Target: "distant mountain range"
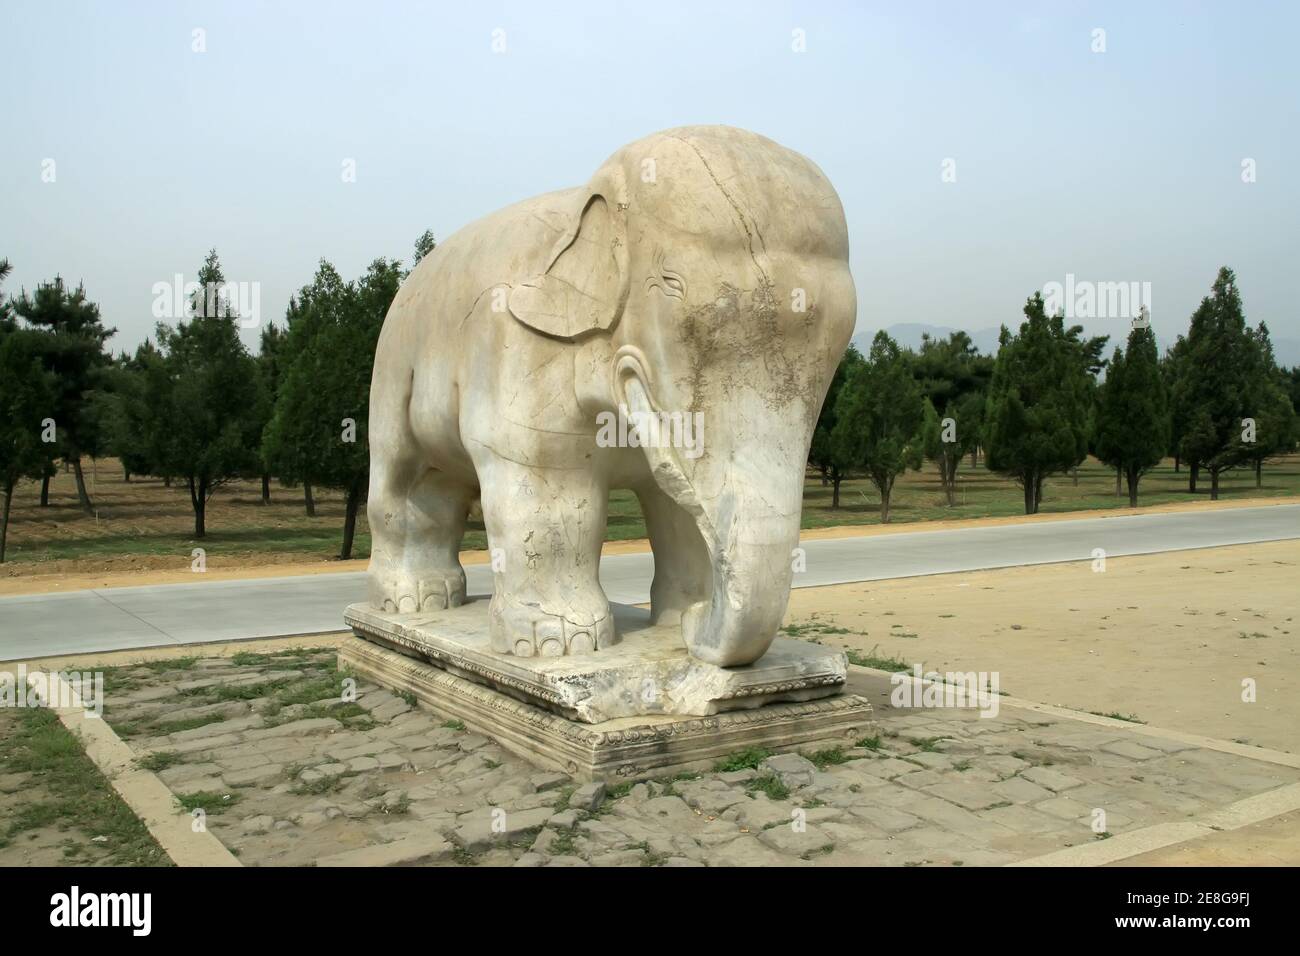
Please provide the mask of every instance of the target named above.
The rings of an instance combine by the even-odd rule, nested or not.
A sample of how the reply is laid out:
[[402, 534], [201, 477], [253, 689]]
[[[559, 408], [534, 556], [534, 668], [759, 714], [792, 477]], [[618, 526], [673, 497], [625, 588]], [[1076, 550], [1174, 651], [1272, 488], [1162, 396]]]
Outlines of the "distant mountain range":
[[[896, 323], [884, 329], [902, 348], [919, 349], [924, 335], [928, 334], [931, 338], [946, 339], [957, 330], [949, 327], [920, 323]], [[1300, 365], [1300, 339], [1273, 337], [1273, 343], [1276, 360], [1280, 366], [1289, 367]], [[999, 327], [987, 327], [976, 330], [966, 330], [974, 345], [982, 354], [995, 355], [998, 349]], [[851, 341], [864, 356], [869, 351], [872, 341], [878, 329], [858, 330]], [[1161, 355], [1170, 343], [1158, 338], [1157, 342]], [[1117, 344], [1112, 337], [1105, 350], [1108, 357]]]

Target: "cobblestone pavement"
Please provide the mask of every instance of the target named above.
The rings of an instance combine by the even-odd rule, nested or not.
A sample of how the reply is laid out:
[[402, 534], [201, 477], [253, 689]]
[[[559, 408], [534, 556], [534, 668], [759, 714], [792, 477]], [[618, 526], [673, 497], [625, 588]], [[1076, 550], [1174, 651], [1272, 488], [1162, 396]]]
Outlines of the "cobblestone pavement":
[[994, 865], [1025, 859], [1154, 824], [1187, 821], [1251, 795], [1300, 780], [1297, 770], [1126, 731], [1005, 708], [993, 719], [953, 708], [878, 712], [880, 734], [848, 749], [805, 754], [738, 753], [709, 772], [631, 785], [580, 784], [563, 774], [544, 771], [400, 696], [361, 681], [354, 701], [342, 702], [344, 675], [335, 670], [334, 651], [192, 659], [121, 668], [108, 673], [105, 717], [189, 809], [203, 809], [207, 828], [247, 865], [433, 864], [438, 865]]

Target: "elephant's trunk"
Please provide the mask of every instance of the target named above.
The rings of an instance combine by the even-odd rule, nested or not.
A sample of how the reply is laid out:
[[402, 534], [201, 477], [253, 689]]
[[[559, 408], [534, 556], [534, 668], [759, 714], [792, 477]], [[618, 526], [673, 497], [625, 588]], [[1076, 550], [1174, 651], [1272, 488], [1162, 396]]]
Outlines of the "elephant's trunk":
[[776, 636], [787, 607], [793, 571], [794, 549], [798, 546], [802, 483], [783, 474], [760, 476], [761, 486], [731, 487], [707, 509], [712, 535], [706, 537], [712, 565], [712, 588], [710, 601], [693, 604], [682, 616], [683, 637], [692, 657], [723, 667], [751, 664], [764, 654]]
[[[712, 579], [710, 599], [693, 604], [683, 613], [681, 625], [686, 646], [694, 658], [720, 666], [743, 666], [758, 660], [773, 642], [786, 610], [793, 572], [794, 550], [798, 546], [807, 442], [795, 437], [789, 444], [753, 442], [727, 452], [718, 451], [686, 466], [670, 446], [644, 448], [658, 486], [693, 517], [708, 551]], [[658, 411], [634, 363], [620, 363], [620, 381], [628, 406], [637, 413], [652, 414]], [[806, 430], [799, 419], [774, 424], [775, 434], [793, 437]]]

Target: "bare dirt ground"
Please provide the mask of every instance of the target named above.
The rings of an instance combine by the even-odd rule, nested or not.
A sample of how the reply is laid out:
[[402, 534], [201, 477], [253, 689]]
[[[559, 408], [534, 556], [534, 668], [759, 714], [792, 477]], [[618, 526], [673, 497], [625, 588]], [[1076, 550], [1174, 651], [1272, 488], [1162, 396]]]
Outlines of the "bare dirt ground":
[[[793, 591], [786, 625], [802, 636], [867, 655], [922, 664], [926, 670], [998, 672], [1002, 693], [1087, 712], [1131, 716], [1153, 725], [1290, 752], [1300, 751], [1300, 628], [1296, 621], [1300, 540], [1109, 559], [1104, 572], [1096, 573], [1087, 562], [936, 576]], [[1256, 703], [1242, 702], [1245, 679], [1255, 681]]]

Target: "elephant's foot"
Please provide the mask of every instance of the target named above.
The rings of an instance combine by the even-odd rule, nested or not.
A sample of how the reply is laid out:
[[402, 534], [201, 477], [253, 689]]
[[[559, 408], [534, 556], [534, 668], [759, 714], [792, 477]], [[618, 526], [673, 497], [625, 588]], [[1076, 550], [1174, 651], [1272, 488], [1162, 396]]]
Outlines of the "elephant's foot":
[[442, 610], [465, 603], [466, 585], [464, 570], [457, 566], [454, 570], [429, 571], [419, 574], [398, 570], [370, 576], [371, 604], [388, 612], [405, 613]]
[[587, 608], [575, 607], [562, 614], [547, 613], [540, 603], [494, 595], [490, 609], [490, 627], [491, 643], [494, 650], [522, 657], [542, 656], [547, 657], [588, 654], [610, 646], [616, 641], [615, 626], [608, 605], [603, 596], [588, 602]]

